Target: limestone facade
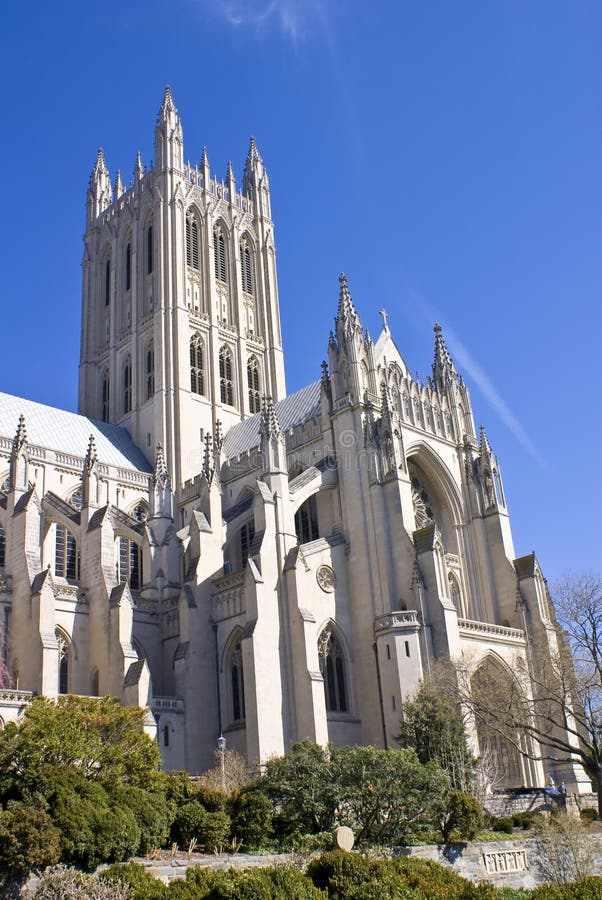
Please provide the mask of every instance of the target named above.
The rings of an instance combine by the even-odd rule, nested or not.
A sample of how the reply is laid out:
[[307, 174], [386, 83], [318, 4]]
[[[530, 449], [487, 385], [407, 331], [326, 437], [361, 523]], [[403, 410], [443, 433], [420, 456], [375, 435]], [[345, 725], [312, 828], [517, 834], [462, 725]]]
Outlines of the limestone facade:
[[[206, 150], [197, 166], [185, 164], [182, 123], [168, 88], [156, 124], [154, 165], [145, 170], [138, 155], [131, 186], [126, 189], [118, 172], [113, 185], [101, 150], [90, 178], [84, 246], [79, 416], [0, 394], [0, 567], [0, 612], [12, 685], [0, 695], [0, 717], [14, 720], [34, 693], [111, 694], [149, 708], [166, 766], [197, 773], [212, 765], [218, 735], [255, 763], [284, 752], [293, 740], [393, 746], [404, 704], [435, 659], [463, 655], [509, 679], [526, 656], [529, 641], [553, 648], [558, 639], [546, 585], [535, 555], [515, 558], [500, 466], [483, 429], [475, 430], [469, 394], [436, 325], [433, 373], [423, 384], [411, 375], [391, 335], [384, 312], [382, 331], [375, 342], [363, 328], [344, 276], [340, 276], [338, 306], [320, 378], [286, 396], [268, 172], [252, 138], [239, 191], [231, 164], [223, 181], [211, 172]], [[508, 786], [544, 785], [542, 763], [525, 761], [497, 743]], [[575, 790], [590, 790], [577, 766], [551, 772]]]

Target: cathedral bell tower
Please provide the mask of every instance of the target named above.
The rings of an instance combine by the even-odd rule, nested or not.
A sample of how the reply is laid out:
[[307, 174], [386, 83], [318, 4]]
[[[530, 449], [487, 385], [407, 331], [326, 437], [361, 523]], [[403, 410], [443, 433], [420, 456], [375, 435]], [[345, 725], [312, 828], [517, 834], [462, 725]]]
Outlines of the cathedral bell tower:
[[202, 469], [204, 436], [215, 432], [218, 420], [225, 430], [260, 409], [260, 398], [266, 394], [277, 401], [286, 395], [268, 175], [255, 141], [252, 137], [242, 179], [242, 191], [238, 191], [231, 163], [224, 179], [212, 174], [206, 149], [197, 166], [184, 162], [183, 127], [168, 86], [158, 115], [155, 131], [155, 161], [146, 170], [138, 153], [129, 186], [124, 184], [118, 171], [113, 191], [103, 151], [99, 151], [88, 189], [86, 232], [84, 236], [82, 329], [79, 395], [79, 413], [126, 427], [149, 460], [160, 442], [176, 490]]

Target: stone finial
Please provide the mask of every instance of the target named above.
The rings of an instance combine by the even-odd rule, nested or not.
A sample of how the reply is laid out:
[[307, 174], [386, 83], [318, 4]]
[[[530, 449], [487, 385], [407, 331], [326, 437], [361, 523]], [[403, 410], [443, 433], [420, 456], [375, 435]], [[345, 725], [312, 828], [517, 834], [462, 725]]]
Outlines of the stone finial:
[[152, 478], [153, 487], [157, 486], [165, 490], [170, 489], [171, 485], [169, 471], [168, 473], [164, 452], [161, 443], [158, 443], [156, 448], [155, 465], [154, 472]]
[[258, 163], [262, 163], [262, 158], [257, 146], [254, 136], [251, 136], [250, 141], [249, 149], [246, 162], [246, 166], [253, 166]]
[[144, 168], [142, 162], [142, 158], [141, 153], [139, 150], [137, 153], [135, 165], [133, 174], [136, 182], [137, 182], [143, 177], [144, 173]]
[[209, 486], [211, 485], [215, 472], [216, 467], [212, 436], [207, 432], [204, 436], [203, 441], [204, 447], [203, 456], [202, 471]]
[[217, 419], [216, 422], [214, 431], [213, 442], [214, 452], [219, 456], [223, 447], [224, 439], [221, 420]]
[[261, 416], [260, 433], [261, 437], [269, 439], [277, 438], [282, 434], [281, 429], [276, 412], [274, 403], [272, 397], [265, 395], [262, 399]]
[[202, 151], [201, 158], [201, 162], [202, 166], [204, 166], [209, 167], [210, 163], [209, 164], [208, 154], [206, 146], [203, 146]]
[[89, 440], [88, 446], [84, 463], [84, 470], [88, 472], [92, 470], [98, 459], [94, 435], [91, 433]]
[[379, 309], [379, 314], [382, 318], [383, 324], [382, 330], [388, 333], [390, 331], [389, 330], [387, 322], [388, 318], [388, 314], [383, 307], [380, 311]]
[[163, 100], [159, 111], [158, 118], [160, 120], [164, 120], [168, 118], [172, 115], [177, 116], [177, 110], [174, 103], [171, 91], [171, 88], [168, 84], [165, 89]]
[[27, 443], [27, 436], [25, 418], [22, 413], [19, 417], [17, 429], [12, 445], [12, 453], [17, 455]]
[[436, 385], [446, 385], [456, 380], [457, 376], [456, 370], [442, 335], [442, 328], [437, 322], [434, 327], [435, 339], [435, 352], [433, 366], [433, 380]]
[[347, 278], [346, 274], [341, 273], [339, 277], [339, 301], [337, 315], [335, 321], [336, 332], [339, 340], [343, 337], [349, 337], [355, 332], [359, 330], [360, 334], [362, 330], [361, 323], [349, 291]]
[[108, 175], [108, 170], [106, 165], [105, 158], [103, 148], [99, 148], [98, 151], [96, 161], [92, 171], [92, 176], [97, 177], [102, 174], [103, 175]]
[[125, 189], [121, 176], [121, 172], [118, 168], [116, 175], [115, 183], [114, 188], [114, 194], [117, 199], [124, 193]]
[[235, 181], [235, 178], [232, 163], [231, 161], [228, 161], [227, 167], [226, 180], [229, 181]]

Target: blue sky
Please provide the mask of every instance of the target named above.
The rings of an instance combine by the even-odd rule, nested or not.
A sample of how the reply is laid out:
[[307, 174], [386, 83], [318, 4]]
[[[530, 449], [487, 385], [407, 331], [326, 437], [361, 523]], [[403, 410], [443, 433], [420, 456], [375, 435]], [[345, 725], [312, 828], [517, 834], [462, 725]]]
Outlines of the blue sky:
[[230, 158], [240, 180], [250, 134], [254, 134], [270, 173], [289, 392], [318, 377], [337, 303], [339, 271], [346, 271], [362, 321], [377, 335], [382, 305], [388, 310], [390, 328], [409, 367], [426, 377], [433, 359], [433, 322], [438, 321], [470, 387], [477, 425], [483, 423], [502, 467], [518, 556], [535, 549], [550, 580], [569, 569], [600, 569], [602, 489], [599, 466], [601, 438], [600, 369], [602, 193], [602, 69], [599, 52], [602, 5], [594, 0], [396, 0], [189, 0], [86, 3], [33, 1], [24, 13], [11, 3], [4, 9], [0, 61], [4, 90], [0, 147], [3, 356], [0, 389], [69, 409], [76, 409], [80, 306], [80, 269], [86, 186], [98, 147], [103, 145], [112, 178], [119, 167], [129, 181], [138, 149], [151, 162], [155, 118], [166, 83], [170, 83], [184, 126], [185, 156], [196, 162], [205, 144], [213, 170], [223, 174]]

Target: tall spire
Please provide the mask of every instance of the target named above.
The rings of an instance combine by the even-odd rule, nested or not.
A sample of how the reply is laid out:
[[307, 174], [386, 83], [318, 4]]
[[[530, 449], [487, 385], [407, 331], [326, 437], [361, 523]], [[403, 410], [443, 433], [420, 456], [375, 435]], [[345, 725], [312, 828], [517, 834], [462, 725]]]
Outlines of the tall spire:
[[122, 196], [125, 190], [121, 175], [121, 172], [118, 168], [116, 176], [114, 187], [114, 195], [116, 199]]
[[103, 148], [99, 148], [96, 160], [90, 178], [87, 201], [87, 207], [88, 221], [91, 222], [112, 203], [113, 196], [112, 191], [109, 172], [105, 160]]
[[258, 188], [263, 179], [267, 187], [267, 176], [262, 158], [260, 154], [254, 137], [251, 137], [243, 177], [243, 193], [253, 195], [254, 189]]
[[435, 324], [434, 328], [435, 338], [435, 351], [433, 367], [433, 380], [436, 386], [440, 386], [444, 387], [456, 381], [457, 377], [456, 369], [449, 353], [442, 335], [442, 330], [440, 324]]
[[339, 342], [349, 337], [355, 332], [359, 330], [360, 336], [362, 332], [361, 322], [356, 310], [348, 288], [347, 277], [343, 272], [339, 277], [340, 290], [339, 291], [339, 301], [336, 319], [335, 320], [335, 329]]
[[160, 170], [174, 170], [181, 171], [183, 167], [183, 132], [179, 116], [172, 97], [171, 88], [167, 85], [158, 115], [155, 131], [155, 166]]
[[172, 117], [177, 117], [178, 115], [173, 99], [170, 85], [166, 85], [163, 100], [158, 114], [158, 118], [157, 122], [165, 121]]
[[135, 165], [133, 174], [136, 182], [140, 181], [144, 174], [144, 168], [142, 162], [142, 158], [141, 153], [139, 150], [137, 153]]

